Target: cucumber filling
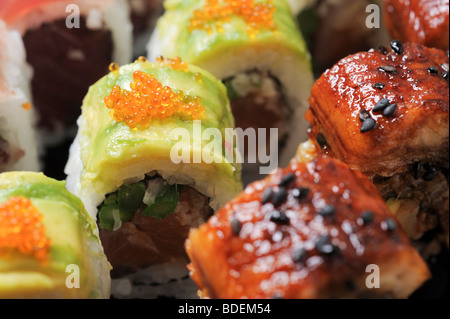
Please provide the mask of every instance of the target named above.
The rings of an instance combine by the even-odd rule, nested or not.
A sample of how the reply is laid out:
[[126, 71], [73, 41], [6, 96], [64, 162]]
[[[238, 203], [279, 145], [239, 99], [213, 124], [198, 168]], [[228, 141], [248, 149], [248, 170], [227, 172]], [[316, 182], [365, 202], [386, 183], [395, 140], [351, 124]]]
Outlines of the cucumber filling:
[[119, 190], [106, 196], [104, 202], [100, 205], [98, 214], [99, 222], [99, 227], [105, 230], [114, 231], [119, 230], [122, 224], [130, 220], [135, 212], [141, 210], [143, 216], [150, 216], [159, 219], [164, 219], [175, 211], [183, 186], [175, 184], [172, 185], [168, 183], [161, 177], [155, 177], [148, 180], [126, 185], [122, 185]]

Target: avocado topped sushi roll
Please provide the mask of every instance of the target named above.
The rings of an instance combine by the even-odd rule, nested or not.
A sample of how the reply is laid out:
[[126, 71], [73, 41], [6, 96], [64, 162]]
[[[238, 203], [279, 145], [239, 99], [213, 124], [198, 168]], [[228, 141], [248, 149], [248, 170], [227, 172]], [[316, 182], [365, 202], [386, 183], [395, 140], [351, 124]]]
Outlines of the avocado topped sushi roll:
[[66, 190], [65, 183], [46, 177], [41, 173], [19, 172], [0, 173], [0, 298], [108, 298], [110, 287], [110, 268], [99, 239], [97, 226], [87, 212], [79, 199]]
[[[276, 146], [280, 165], [286, 165], [295, 153], [298, 144], [306, 139], [305, 133], [307, 125], [303, 117], [313, 80], [310, 57], [288, 3], [284, 0], [264, 1], [243, 0], [235, 1], [221, 0], [181, 1], [164, 1], [166, 12], [159, 20], [148, 46], [148, 57], [153, 59], [160, 55], [166, 57], [180, 56], [184, 60], [204, 68], [223, 81], [226, 85], [237, 127], [243, 130], [252, 129], [266, 129], [267, 146]], [[254, 166], [249, 159], [243, 167], [244, 173], [254, 173]], [[277, 129], [277, 137], [273, 133], [267, 138], [267, 131], [272, 128]], [[251, 158], [251, 150], [242, 154], [247, 158]], [[258, 133], [258, 140], [262, 136]]]
[[119, 68], [117, 64], [112, 64], [110, 73], [91, 87], [83, 102], [78, 134], [74, 142], [66, 169], [69, 190], [82, 199], [92, 217], [96, 218], [105, 252], [113, 267], [112, 276], [118, 278], [152, 266], [168, 263], [181, 263], [186, 272], [187, 256], [184, 249], [184, 242], [191, 227], [195, 227], [205, 222], [212, 213], [241, 190], [240, 165], [229, 156], [237, 157], [238, 153], [225, 138], [227, 129], [234, 129], [234, 123], [224, 85], [210, 74], [179, 59], [160, 59], [152, 64], [142, 57], [133, 63]]

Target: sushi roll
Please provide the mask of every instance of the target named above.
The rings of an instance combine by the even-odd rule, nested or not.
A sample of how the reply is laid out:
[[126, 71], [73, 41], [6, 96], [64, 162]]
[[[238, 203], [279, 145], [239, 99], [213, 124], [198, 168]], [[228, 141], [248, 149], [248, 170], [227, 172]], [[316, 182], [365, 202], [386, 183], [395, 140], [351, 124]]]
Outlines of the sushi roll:
[[66, 190], [65, 183], [47, 177], [41, 173], [27, 172], [8, 172], [0, 174], [0, 298], [35, 298], [39, 299], [48, 298], [52, 299], [69, 298], [108, 298], [110, 286], [110, 268], [99, 239], [97, 226], [85, 209], [81, 201]]
[[80, 107], [89, 87], [108, 72], [108, 66], [113, 60], [123, 64], [132, 62], [132, 26], [130, 20], [128, 3], [124, 0], [76, 0], [72, 1], [60, 0], [2, 0], [0, 7], [0, 19], [4, 20], [9, 28], [20, 32], [25, 46], [26, 58], [33, 71], [30, 86], [34, 107], [37, 113], [38, 131], [44, 144], [44, 171], [47, 176], [59, 179], [65, 179], [63, 171], [67, 159], [68, 149], [76, 131], [76, 121], [80, 113]]
[[[240, 154], [227, 137], [226, 130], [235, 127], [224, 85], [210, 74], [179, 59], [164, 59], [150, 64], [143, 56], [134, 63], [120, 67], [116, 64], [112, 64], [110, 73], [91, 87], [83, 103], [77, 136], [71, 148], [70, 157], [66, 167], [68, 189], [81, 198], [91, 216], [96, 219], [100, 229], [100, 236], [107, 256], [112, 265], [113, 286], [112, 295], [116, 297], [154, 298], [158, 296], [186, 297], [184, 289], [189, 289], [186, 265], [188, 261], [183, 245], [191, 227], [195, 227], [206, 221], [213, 212], [242, 190], [240, 175], [240, 163], [231, 160]], [[176, 289], [172, 287], [174, 282], [179, 284]]]
[[[148, 54], [151, 60], [161, 56], [170, 57], [179, 56], [184, 60], [206, 69], [225, 83], [231, 102], [231, 108], [236, 121], [236, 127], [243, 130], [254, 129], [257, 134], [257, 141], [261, 142], [261, 135], [258, 129], [265, 131], [266, 155], [270, 147], [271, 158], [276, 158], [279, 165], [286, 165], [295, 153], [298, 144], [306, 139], [306, 123], [303, 116], [307, 105], [306, 101], [313, 83], [313, 77], [310, 62], [310, 56], [288, 4], [285, 0], [265, 1], [242, 0], [236, 1], [191, 0], [187, 1], [165, 1], [165, 14], [158, 20], [156, 28], [148, 47]], [[261, 158], [252, 159], [252, 155], [259, 153], [260, 146], [254, 153], [244, 144], [243, 154], [245, 161], [243, 168], [244, 183], [261, 177]], [[270, 129], [276, 130], [277, 134], [271, 134]]]
[[37, 141], [35, 126], [35, 114], [30, 96], [29, 88], [29, 84], [31, 73], [29, 68], [25, 61], [25, 53], [23, 43], [19, 33], [14, 31], [8, 30], [4, 22], [0, 19], [0, 172], [15, 170], [38, 171], [41, 165], [39, 161]]
[[329, 157], [319, 156], [308, 162], [293, 161], [286, 169], [279, 169], [263, 180], [252, 183], [237, 197], [228, 203], [203, 225], [191, 231], [186, 246], [191, 262], [189, 266], [192, 276], [199, 288], [199, 295], [204, 298], [225, 299], [261, 299], [278, 298], [291, 299], [370, 298], [407, 298], [430, 277], [428, 268], [418, 253], [412, 246], [375, 187], [362, 173], [350, 169], [346, 164]]
[[410, 239], [414, 240], [424, 255], [435, 254], [441, 247], [440, 241], [448, 244], [449, 222], [449, 191], [448, 180], [449, 158], [449, 85], [448, 78], [449, 58], [444, 51], [417, 44], [392, 41], [392, 51], [385, 48], [358, 53], [344, 58], [319, 78], [313, 87], [306, 117], [312, 126], [310, 135], [311, 139], [321, 151], [346, 163], [353, 169], [359, 170], [372, 180], [397, 217]]
[[445, 51], [449, 49], [449, 0], [386, 0], [384, 3], [384, 9], [386, 17], [386, 25], [392, 36], [394, 38], [404, 42], [413, 42], [422, 44], [431, 47], [438, 48]]
[[40, 115], [39, 125], [55, 132], [56, 128], [74, 126], [79, 115], [82, 99], [87, 92], [88, 87], [101, 77], [107, 73], [109, 65], [113, 60], [124, 64], [131, 61], [131, 26], [128, 15], [128, 8], [125, 2], [120, 0], [98, 0], [94, 1], [78, 0], [68, 2], [61, 0], [33, 0], [15, 1], [3, 0], [0, 9], [0, 16], [7, 24], [9, 28], [17, 30], [21, 33], [26, 50], [27, 60], [33, 69], [33, 75], [31, 88], [35, 105]]

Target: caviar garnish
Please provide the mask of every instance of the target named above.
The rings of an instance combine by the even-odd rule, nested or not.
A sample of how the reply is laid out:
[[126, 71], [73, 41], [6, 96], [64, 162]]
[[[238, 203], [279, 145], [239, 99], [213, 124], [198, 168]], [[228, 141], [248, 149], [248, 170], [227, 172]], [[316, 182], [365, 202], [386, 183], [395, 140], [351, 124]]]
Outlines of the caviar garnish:
[[166, 67], [169, 67], [175, 70], [180, 70], [184, 71], [188, 69], [188, 63], [184, 61], [179, 57], [176, 57], [172, 59], [168, 58], [165, 58], [161, 56], [157, 58], [157, 62], [161, 64]]
[[28, 111], [29, 110], [33, 107], [32, 106], [31, 104], [32, 103], [26, 102], [22, 104], [22, 108]]
[[138, 62], [143, 63], [147, 62], [147, 58], [143, 56], [139, 56], [137, 60]]
[[32, 203], [28, 198], [22, 197], [12, 197], [7, 201], [0, 205], [0, 254], [10, 252], [16, 250], [25, 255], [33, 255], [38, 261], [43, 262], [47, 260], [51, 242], [45, 233], [45, 227], [43, 223], [43, 216], [38, 209]]
[[249, 32], [255, 32], [264, 29], [275, 30], [276, 26], [273, 20], [273, 13], [275, 12], [276, 8], [271, 0], [267, 1], [264, 3], [257, 3], [253, 0], [206, 0], [204, 6], [200, 9], [195, 10], [190, 20], [188, 28], [189, 31], [200, 30], [204, 30], [209, 33], [212, 33], [214, 29], [219, 32], [223, 32], [223, 23], [229, 22], [232, 17], [235, 16], [242, 18], [248, 26]]
[[112, 72], [117, 72], [119, 70], [119, 66], [116, 62], [112, 62], [109, 66], [109, 71]]
[[170, 87], [162, 85], [153, 75], [140, 71], [133, 72], [133, 80], [130, 84], [131, 91], [122, 89], [116, 84], [112, 89], [110, 95], [104, 98], [104, 102], [107, 108], [111, 109], [110, 114], [113, 119], [119, 122], [123, 121], [131, 129], [143, 129], [149, 126], [152, 119], [157, 119], [162, 120], [174, 116], [178, 116], [183, 120], [199, 119], [205, 110], [204, 106], [200, 104], [202, 100], [198, 97], [191, 97], [187, 95], [181, 97], [174, 92]]

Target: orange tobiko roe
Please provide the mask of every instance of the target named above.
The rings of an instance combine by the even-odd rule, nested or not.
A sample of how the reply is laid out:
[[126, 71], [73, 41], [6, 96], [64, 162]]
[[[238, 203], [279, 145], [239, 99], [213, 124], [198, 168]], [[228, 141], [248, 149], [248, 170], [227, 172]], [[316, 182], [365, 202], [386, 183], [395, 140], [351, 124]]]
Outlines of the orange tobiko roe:
[[143, 129], [149, 127], [151, 120], [156, 119], [162, 120], [174, 116], [178, 116], [183, 120], [199, 119], [205, 110], [204, 106], [200, 104], [202, 100], [198, 97], [185, 96], [182, 91], [173, 92], [171, 88], [167, 86], [163, 86], [153, 75], [140, 71], [133, 72], [133, 80], [130, 84], [131, 91], [122, 89], [117, 85], [114, 86], [109, 96], [104, 98], [104, 102], [107, 108], [111, 109], [110, 114], [113, 119], [119, 122], [123, 121], [131, 129]]
[[45, 228], [43, 222], [43, 216], [27, 197], [12, 197], [7, 201], [0, 205], [0, 256], [12, 250], [16, 250], [25, 255], [33, 255], [41, 262], [45, 262], [48, 257], [48, 253], [51, 245], [51, 241], [45, 234]]
[[219, 32], [222, 30], [222, 24], [229, 21], [232, 16], [237, 16], [243, 19], [249, 27], [249, 31], [253, 32], [262, 29], [268, 29], [275, 30], [276, 26], [273, 20], [273, 13], [275, 12], [276, 8], [270, 0], [265, 3], [255, 3], [255, 0], [207, 0], [201, 10], [195, 10], [193, 15], [190, 20], [188, 28], [191, 32], [196, 29], [202, 29], [210, 33], [212, 32], [212, 28], [214, 25]]
[[166, 67], [169, 67], [175, 70], [180, 70], [184, 71], [187, 70], [188, 66], [188, 63], [184, 61], [182, 61], [180, 57], [176, 57], [172, 59], [168, 58], [165, 58], [161, 56], [157, 57], [157, 62], [161, 64]]

